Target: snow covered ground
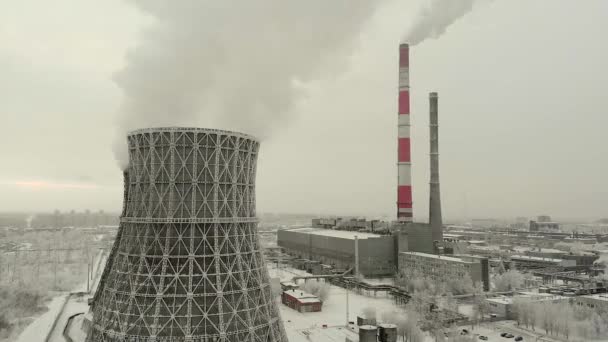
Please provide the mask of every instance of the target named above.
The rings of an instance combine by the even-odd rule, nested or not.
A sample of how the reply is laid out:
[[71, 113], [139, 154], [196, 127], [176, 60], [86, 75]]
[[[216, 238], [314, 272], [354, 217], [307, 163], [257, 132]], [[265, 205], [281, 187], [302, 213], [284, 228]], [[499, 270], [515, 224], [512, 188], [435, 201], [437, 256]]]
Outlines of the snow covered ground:
[[39, 317], [26, 327], [17, 340], [17, 342], [44, 342], [49, 331], [50, 331], [57, 316], [61, 310], [68, 294], [65, 295], [54, 297], [47, 306], [49, 310]]
[[[355, 326], [346, 327], [347, 316], [346, 309], [346, 290], [335, 286], [331, 286], [330, 294], [323, 304], [322, 312], [300, 313], [284, 305], [277, 299], [278, 305], [287, 333], [290, 342], [332, 342], [337, 341], [344, 342], [347, 336], [356, 342], [358, 333]], [[350, 292], [348, 296], [349, 308], [349, 321], [356, 321], [357, 316], [362, 314], [363, 309], [369, 307], [375, 308], [379, 318], [385, 312], [401, 311], [403, 309], [396, 306], [390, 298], [385, 296], [369, 297]], [[310, 275], [305, 272], [289, 268], [276, 269], [276, 265], [269, 265], [269, 273], [271, 278], [277, 277], [284, 281], [290, 281], [294, 275]], [[323, 328], [324, 324], [328, 328]]]
[[[46, 338], [52, 328], [54, 321], [58, 319], [56, 327], [52, 333], [50, 341], [64, 341], [62, 333], [69, 316], [75, 313], [88, 311], [87, 297], [74, 298], [67, 303], [63, 312], [61, 312], [65, 302], [69, 294], [65, 293], [53, 298], [47, 306], [49, 310], [45, 313], [36, 319], [29, 325], [25, 329], [19, 336], [17, 342], [43, 342]], [[105, 265], [105, 253], [99, 251], [96, 257], [94, 265], [99, 265], [99, 269], [93, 269], [96, 276], [94, 282], [94, 286], [96, 286], [99, 276]], [[82, 292], [86, 291], [86, 282], [74, 288], [72, 292]], [[99, 258], [104, 258], [98, 263]], [[61, 314], [61, 318], [57, 316]]]

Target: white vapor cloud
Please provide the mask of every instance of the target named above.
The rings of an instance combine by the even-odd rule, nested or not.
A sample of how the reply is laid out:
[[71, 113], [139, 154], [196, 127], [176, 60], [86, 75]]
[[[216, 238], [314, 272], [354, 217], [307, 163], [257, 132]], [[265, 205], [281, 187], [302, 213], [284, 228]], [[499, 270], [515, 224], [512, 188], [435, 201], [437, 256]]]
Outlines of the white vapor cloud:
[[412, 45], [416, 45], [430, 38], [440, 38], [453, 23], [473, 10], [475, 5], [492, 1], [493, 0], [431, 0], [429, 4], [421, 10], [410, 29], [406, 34], [404, 38], [404, 42], [408, 42]]
[[125, 132], [132, 129], [157, 126], [191, 125], [243, 131], [264, 139], [279, 125], [289, 120], [295, 103], [304, 96], [307, 82], [323, 78], [329, 78], [343, 70], [364, 25], [384, 0], [314, 0], [304, 1], [294, 0], [224, 1], [196, 0], [168, 1], [164, 0], [131, 0], [139, 9], [155, 19], [155, 23], [144, 33], [138, 46], [129, 52], [127, 66], [115, 76], [115, 80], [125, 93], [124, 111], [114, 149], [122, 167], [126, 167]]

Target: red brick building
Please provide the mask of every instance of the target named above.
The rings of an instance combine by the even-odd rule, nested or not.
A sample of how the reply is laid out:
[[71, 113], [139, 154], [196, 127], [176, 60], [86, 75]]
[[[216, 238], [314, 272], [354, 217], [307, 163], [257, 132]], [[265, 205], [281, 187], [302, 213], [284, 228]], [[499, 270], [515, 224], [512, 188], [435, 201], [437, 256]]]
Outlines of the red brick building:
[[282, 303], [287, 306], [302, 313], [305, 312], [320, 312], [322, 308], [322, 301], [318, 297], [308, 293], [302, 291], [297, 289], [293, 289], [288, 291], [284, 291], [282, 294]]

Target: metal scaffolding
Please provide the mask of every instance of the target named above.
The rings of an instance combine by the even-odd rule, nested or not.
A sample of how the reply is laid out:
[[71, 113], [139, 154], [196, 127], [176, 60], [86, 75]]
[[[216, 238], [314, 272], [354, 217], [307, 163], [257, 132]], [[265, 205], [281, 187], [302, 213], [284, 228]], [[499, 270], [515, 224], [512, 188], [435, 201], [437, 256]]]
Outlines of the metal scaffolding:
[[255, 205], [255, 177], [259, 143], [252, 137], [238, 133], [207, 129], [185, 128], [157, 128], [134, 131], [128, 135], [130, 164], [125, 173], [125, 201], [118, 235], [93, 302], [93, 326], [86, 341], [155, 341], [287, 342], [286, 334], [271, 292], [268, 274], [259, 243]]

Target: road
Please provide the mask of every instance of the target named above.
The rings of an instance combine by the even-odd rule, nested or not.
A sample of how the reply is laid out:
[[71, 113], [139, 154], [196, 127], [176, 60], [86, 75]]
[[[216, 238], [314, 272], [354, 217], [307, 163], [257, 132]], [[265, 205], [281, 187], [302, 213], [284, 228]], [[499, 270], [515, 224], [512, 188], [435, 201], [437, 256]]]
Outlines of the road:
[[[543, 342], [557, 342], [561, 341], [553, 338], [547, 337], [541, 334], [538, 334], [521, 329], [516, 326], [514, 321], [501, 321], [499, 322], [484, 323], [477, 327], [470, 333], [486, 336], [490, 342], [499, 341], [509, 342], [510, 341], [514, 341], [514, 339], [508, 339], [500, 336], [501, 333], [510, 333], [515, 336], [520, 336], [525, 339], [522, 341]], [[460, 327], [465, 329], [470, 330], [470, 327]]]
[[105, 266], [105, 260], [108, 254], [101, 250], [100, 250], [95, 259], [93, 273], [93, 280], [90, 293], [86, 293], [87, 284], [84, 283], [76, 289], [70, 296], [64, 308], [59, 316], [56, 324], [47, 342], [67, 342], [63, 335], [64, 330], [68, 322], [69, 317], [77, 313], [86, 313], [88, 310], [88, 300], [95, 292], [102, 272]]

